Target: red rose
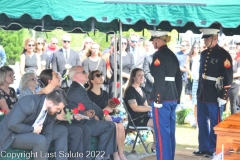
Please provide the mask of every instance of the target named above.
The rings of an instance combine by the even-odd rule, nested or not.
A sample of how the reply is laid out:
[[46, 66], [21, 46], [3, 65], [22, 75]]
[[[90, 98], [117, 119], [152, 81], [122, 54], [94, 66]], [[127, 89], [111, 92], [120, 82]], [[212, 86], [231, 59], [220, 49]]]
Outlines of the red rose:
[[3, 109], [1, 110], [0, 111], [1, 113], [2, 111], [5, 115], [7, 112], [7, 111]]
[[84, 111], [85, 109], [84, 105], [82, 103], [78, 103], [78, 108], [80, 111]]
[[72, 109], [73, 114], [78, 114], [79, 112], [78, 113], [78, 108], [73, 108], [75, 109]]
[[104, 115], [109, 115], [109, 111], [107, 110], [105, 110], [103, 111]]
[[118, 98], [112, 98], [112, 100], [115, 104], [119, 105], [120, 103], [120, 102]]
[[117, 82], [116, 84], [116, 88], [120, 88], [120, 82]]

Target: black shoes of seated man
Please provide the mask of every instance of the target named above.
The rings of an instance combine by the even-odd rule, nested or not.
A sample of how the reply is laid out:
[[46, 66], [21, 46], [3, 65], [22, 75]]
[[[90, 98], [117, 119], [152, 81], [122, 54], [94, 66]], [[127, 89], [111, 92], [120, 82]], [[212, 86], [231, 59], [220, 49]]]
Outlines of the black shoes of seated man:
[[195, 154], [197, 156], [203, 156], [204, 154], [204, 157], [209, 158], [214, 158], [212, 157], [216, 155], [216, 153], [215, 152], [201, 151], [194, 151], [193, 154]]

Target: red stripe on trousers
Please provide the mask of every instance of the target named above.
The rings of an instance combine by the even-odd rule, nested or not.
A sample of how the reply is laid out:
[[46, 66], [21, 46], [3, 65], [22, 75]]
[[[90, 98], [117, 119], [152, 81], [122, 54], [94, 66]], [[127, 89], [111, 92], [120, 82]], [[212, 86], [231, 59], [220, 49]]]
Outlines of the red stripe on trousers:
[[162, 141], [160, 132], [160, 128], [158, 118], [158, 108], [155, 108], [155, 118], [157, 131], [158, 137], [158, 142], [160, 150], [160, 160], [163, 160], [162, 155], [163, 157], [162, 148]]

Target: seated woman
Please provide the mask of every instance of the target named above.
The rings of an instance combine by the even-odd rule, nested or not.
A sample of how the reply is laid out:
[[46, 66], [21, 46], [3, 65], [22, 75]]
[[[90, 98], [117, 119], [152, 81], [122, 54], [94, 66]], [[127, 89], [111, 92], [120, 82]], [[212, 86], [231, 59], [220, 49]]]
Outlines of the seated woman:
[[4, 66], [0, 68], [0, 108], [1, 110], [5, 110], [7, 114], [12, 108], [13, 106], [17, 101], [18, 99], [17, 97], [14, 89], [8, 86], [11, 84], [13, 84], [15, 78], [13, 69], [7, 66]]
[[29, 95], [36, 94], [36, 89], [35, 89], [37, 86], [37, 80], [35, 72], [27, 72], [29, 73], [25, 73], [22, 77], [20, 83], [20, 94], [18, 98], [20, 99], [24, 96]]
[[[87, 126], [83, 125], [79, 125], [69, 124], [66, 119], [64, 111], [62, 111], [59, 115], [58, 113], [56, 118], [60, 121], [54, 126], [58, 126], [59, 124], [63, 125], [67, 128], [68, 132], [68, 136], [69, 142], [68, 149], [73, 153], [82, 153], [87, 154], [88, 151], [90, 151], [91, 133], [91, 129]], [[47, 94], [51, 92], [51, 91], [60, 87], [61, 83], [61, 78], [60, 74], [56, 72], [51, 69], [46, 69], [41, 72], [39, 77], [40, 79], [40, 83], [42, 83], [43, 87], [42, 86], [43, 89], [39, 92], [36, 94]], [[81, 117], [77, 116], [73, 116], [72, 119], [79, 120], [81, 120]], [[74, 157], [72, 158], [68, 158], [71, 160], [75, 160]], [[77, 157], [76, 160], [78, 159]]]
[[[146, 97], [144, 90], [140, 85], [143, 83], [144, 83], [144, 73], [142, 69], [138, 68], [134, 68], [131, 72], [129, 82], [124, 94], [124, 100], [126, 104], [128, 111], [132, 118], [135, 125], [138, 126], [144, 126], [153, 127], [153, 122], [152, 118], [148, 117], [148, 112], [152, 110], [153, 109], [149, 106], [148, 105]], [[153, 135], [154, 140], [154, 144], [152, 146], [152, 151], [155, 150], [155, 138]]]
[[[102, 85], [104, 81], [103, 78], [103, 74], [98, 70], [97, 70], [90, 72], [90, 73], [88, 77], [89, 79], [89, 87], [87, 91], [88, 95], [92, 102], [96, 103], [101, 109], [104, 109], [107, 105], [108, 99], [108, 93], [101, 88], [101, 84]], [[124, 125], [121, 123], [115, 123], [116, 127], [116, 135], [118, 151], [118, 155], [114, 155], [118, 157], [119, 156], [121, 160], [126, 160], [126, 158], [124, 156], [123, 150], [124, 146], [125, 136]], [[104, 119], [107, 120], [111, 121], [111, 119]]]

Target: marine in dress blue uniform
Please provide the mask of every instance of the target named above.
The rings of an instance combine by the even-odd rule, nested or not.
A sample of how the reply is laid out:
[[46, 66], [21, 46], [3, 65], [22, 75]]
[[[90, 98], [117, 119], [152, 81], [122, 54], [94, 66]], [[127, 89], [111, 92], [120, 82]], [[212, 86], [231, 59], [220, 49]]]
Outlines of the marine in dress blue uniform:
[[180, 102], [180, 96], [182, 88], [182, 79], [181, 72], [179, 68], [179, 63], [174, 53], [167, 47], [166, 43], [170, 41], [170, 36], [168, 36], [168, 32], [164, 31], [158, 31], [154, 32], [152, 31], [153, 46], [159, 50], [154, 53], [152, 62], [150, 67], [150, 71], [154, 79], [153, 88], [150, 97], [152, 107], [153, 115], [154, 130], [156, 139], [156, 146], [157, 160], [174, 160], [175, 148], [175, 136], [176, 116], [176, 112], [175, 114], [176, 107]]
[[[198, 142], [199, 140], [199, 150], [192, 153], [196, 155], [205, 155], [205, 157], [211, 158], [215, 155], [216, 145], [216, 134], [214, 134], [213, 127], [217, 125], [221, 120], [223, 106], [226, 102], [228, 97], [228, 91], [231, 86], [233, 78], [232, 61], [230, 54], [225, 50], [217, 44], [218, 38], [218, 34], [217, 36], [219, 30], [215, 29], [202, 29], [199, 31], [202, 31], [205, 45], [208, 49], [204, 50], [201, 54], [200, 62], [199, 81], [197, 93], [197, 117], [199, 129]], [[207, 121], [210, 120], [210, 123]]]

